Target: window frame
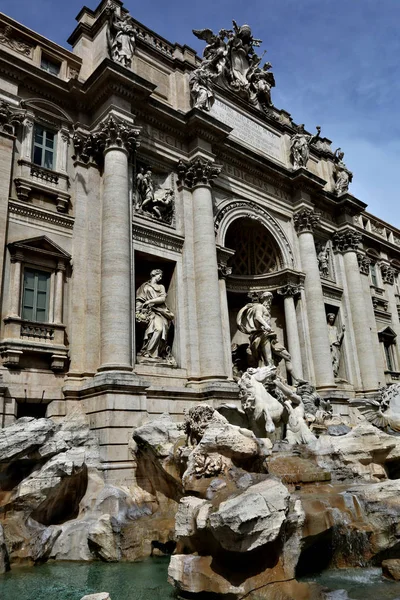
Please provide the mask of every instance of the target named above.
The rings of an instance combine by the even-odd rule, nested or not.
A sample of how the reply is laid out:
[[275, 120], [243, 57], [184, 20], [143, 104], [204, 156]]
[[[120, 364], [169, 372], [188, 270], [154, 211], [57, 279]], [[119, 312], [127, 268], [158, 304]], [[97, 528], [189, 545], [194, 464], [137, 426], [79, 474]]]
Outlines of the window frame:
[[[25, 321], [40, 323], [51, 323], [50, 314], [52, 307], [53, 294], [52, 293], [52, 286], [53, 272], [51, 269], [29, 263], [24, 263], [21, 275], [21, 284], [20, 288], [21, 290], [20, 311], [21, 319]], [[24, 312], [25, 306], [25, 275], [26, 271], [31, 271], [35, 274], [45, 273], [47, 275], [45, 319], [43, 320], [37, 319], [37, 296], [39, 291], [35, 285], [34, 289], [34, 298], [32, 310], [33, 310], [33, 318], [27, 317]]]
[[[48, 169], [46, 170], [54, 171], [56, 166], [56, 160], [57, 156], [56, 152], [57, 146], [57, 131], [51, 128], [47, 128], [39, 122], [35, 122], [33, 131], [32, 144], [31, 159], [33, 164], [41, 168]], [[36, 133], [40, 127], [43, 131], [43, 142], [41, 143], [36, 142]], [[48, 132], [53, 135], [53, 148], [51, 148], [46, 145], [47, 137]], [[35, 161], [35, 148], [39, 148], [41, 152], [41, 158], [40, 163]], [[52, 157], [51, 166], [46, 166], [46, 152], [50, 152]]]
[[[46, 54], [42, 53], [41, 56], [40, 64], [40, 68], [44, 71], [54, 76], [59, 77], [61, 71], [62, 63], [62, 62], [57, 60], [50, 56]], [[58, 68], [58, 72], [53, 72], [51, 69], [47, 68], [47, 65], [53, 65]]]

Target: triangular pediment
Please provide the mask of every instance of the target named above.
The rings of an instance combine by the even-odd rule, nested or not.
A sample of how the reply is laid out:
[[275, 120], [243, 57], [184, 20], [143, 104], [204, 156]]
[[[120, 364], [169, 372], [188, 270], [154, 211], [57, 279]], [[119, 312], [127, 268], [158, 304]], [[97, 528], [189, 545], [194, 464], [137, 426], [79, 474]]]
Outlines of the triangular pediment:
[[386, 327], [378, 331], [378, 336], [381, 341], [386, 340], [391, 340], [393, 341], [397, 336], [396, 332], [389, 326]]
[[37, 252], [43, 254], [51, 255], [53, 257], [69, 261], [71, 257], [69, 253], [68, 253], [45, 235], [14, 242], [7, 245], [11, 253], [13, 253], [19, 250], [24, 251]]

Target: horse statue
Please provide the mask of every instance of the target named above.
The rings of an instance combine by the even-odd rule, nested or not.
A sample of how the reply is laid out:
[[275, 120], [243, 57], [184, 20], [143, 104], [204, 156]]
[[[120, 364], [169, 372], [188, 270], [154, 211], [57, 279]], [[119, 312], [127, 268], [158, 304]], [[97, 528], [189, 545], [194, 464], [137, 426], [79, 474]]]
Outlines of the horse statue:
[[400, 383], [395, 383], [380, 389], [380, 397], [379, 401], [368, 399], [358, 399], [350, 401], [350, 405], [355, 406], [366, 419], [375, 426], [384, 430], [388, 430], [394, 432], [400, 432]]

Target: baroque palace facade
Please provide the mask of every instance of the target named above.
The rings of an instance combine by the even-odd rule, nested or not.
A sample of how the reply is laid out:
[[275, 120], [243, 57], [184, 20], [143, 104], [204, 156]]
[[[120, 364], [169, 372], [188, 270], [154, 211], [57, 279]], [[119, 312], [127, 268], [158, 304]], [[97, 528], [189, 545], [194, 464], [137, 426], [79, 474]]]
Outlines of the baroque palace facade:
[[281, 377], [293, 383], [311, 382], [321, 396], [330, 399], [335, 412], [346, 415], [351, 398], [376, 396], [379, 388], [400, 378], [399, 311], [400, 231], [366, 212], [366, 205], [349, 192], [352, 176], [343, 160], [343, 152], [317, 131], [313, 136], [271, 103], [271, 89], [275, 84], [269, 63], [262, 65], [249, 25], [234, 26], [215, 35], [210, 29], [193, 31], [205, 44], [203, 60], [191, 48], [168, 42], [133, 19], [119, 0], [103, 1], [94, 11], [83, 7], [69, 41], [72, 53], [5, 16], [0, 14], [0, 266], [2, 278], [0, 350], [1, 354], [0, 427], [22, 416], [60, 417], [79, 402], [99, 440], [108, 479], [129, 479], [133, 470], [127, 443], [133, 427], [153, 414], [165, 412], [178, 416], [198, 401], [239, 403], [237, 380], [248, 366], [257, 366], [254, 314], [264, 315], [263, 333]]

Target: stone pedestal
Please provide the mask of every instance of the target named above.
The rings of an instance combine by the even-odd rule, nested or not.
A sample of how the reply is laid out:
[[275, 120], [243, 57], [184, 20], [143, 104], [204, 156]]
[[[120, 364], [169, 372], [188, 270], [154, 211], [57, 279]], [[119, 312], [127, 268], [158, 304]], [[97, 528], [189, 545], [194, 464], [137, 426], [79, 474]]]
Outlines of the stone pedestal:
[[302, 269], [306, 275], [304, 285], [307, 307], [312, 355], [314, 366], [316, 385], [318, 389], [331, 388], [335, 387], [330, 348], [321, 282], [313, 235], [313, 227], [320, 217], [311, 209], [305, 208], [296, 213], [294, 217], [294, 222], [299, 238], [299, 244]]

